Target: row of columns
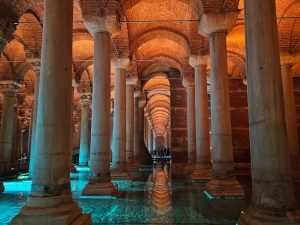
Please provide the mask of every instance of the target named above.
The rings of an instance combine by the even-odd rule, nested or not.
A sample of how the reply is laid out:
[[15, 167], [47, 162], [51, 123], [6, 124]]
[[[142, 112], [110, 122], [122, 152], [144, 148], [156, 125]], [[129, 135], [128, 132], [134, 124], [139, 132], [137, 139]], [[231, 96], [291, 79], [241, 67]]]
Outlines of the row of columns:
[[[296, 207], [292, 183], [290, 164], [290, 159], [286, 150], [288, 143], [284, 109], [284, 102], [278, 47], [275, 4], [275, 0], [245, 0], [246, 18], [248, 90], [253, 190], [251, 207], [241, 215], [240, 224], [296, 224], [300, 222], [299, 212]], [[70, 107], [72, 95], [72, 17], [73, 1], [45, 0], [45, 6], [43, 36], [42, 61], [39, 99], [36, 129], [36, 154], [31, 191], [26, 204], [22, 209], [19, 215], [14, 218], [11, 224], [91, 224], [90, 216], [82, 214], [80, 209], [72, 199], [70, 184], [70, 167], [68, 163], [70, 155]], [[211, 115], [213, 179], [207, 185], [207, 191], [215, 195], [243, 195], [243, 190], [233, 176], [233, 162], [227, 69], [226, 35], [234, 24], [237, 14], [232, 12], [224, 15], [214, 14], [204, 14], [201, 19], [200, 26], [201, 34], [210, 38], [211, 84]], [[112, 33], [106, 19], [101, 17], [94, 27], [87, 23], [90, 31], [94, 36], [95, 43], [91, 141], [90, 158], [91, 173], [84, 194], [91, 195], [111, 194], [116, 190], [111, 182], [110, 168], [110, 38]], [[198, 160], [197, 154], [189, 154]]]

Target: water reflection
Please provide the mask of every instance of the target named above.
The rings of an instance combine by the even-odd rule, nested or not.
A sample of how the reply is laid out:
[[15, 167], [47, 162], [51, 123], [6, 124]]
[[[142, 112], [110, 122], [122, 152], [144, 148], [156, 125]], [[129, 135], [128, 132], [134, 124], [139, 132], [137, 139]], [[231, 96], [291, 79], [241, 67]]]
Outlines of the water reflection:
[[171, 173], [168, 164], [162, 162], [161, 165], [154, 165], [153, 171], [149, 178], [146, 186], [148, 189], [148, 202], [148, 207], [145, 207], [145, 211], [146, 215], [149, 215], [149, 224], [158, 224], [156, 223], [172, 224], [172, 202], [171, 179], [170, 181]]

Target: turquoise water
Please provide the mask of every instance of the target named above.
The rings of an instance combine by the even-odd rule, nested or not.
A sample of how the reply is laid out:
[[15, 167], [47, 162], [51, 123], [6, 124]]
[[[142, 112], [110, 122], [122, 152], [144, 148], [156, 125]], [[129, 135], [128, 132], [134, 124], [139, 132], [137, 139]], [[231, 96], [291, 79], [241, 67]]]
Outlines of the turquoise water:
[[[203, 192], [205, 183], [190, 183], [180, 169], [176, 172], [169, 169], [159, 167], [156, 169], [150, 169], [139, 173], [140, 178], [132, 182], [117, 181], [113, 182], [118, 186], [119, 194], [118, 198], [104, 197], [82, 197], [80, 194], [87, 182], [88, 172], [87, 168], [83, 169], [77, 174], [71, 174], [73, 196], [85, 213], [91, 213], [93, 224], [200, 224], [207, 225], [211, 224], [220, 225], [226, 224], [235, 225], [241, 209], [245, 208], [245, 200], [215, 200], [208, 198]], [[4, 182], [5, 188], [5, 192], [0, 197], [0, 224], [6, 224], [18, 213], [20, 208], [25, 204], [26, 198], [30, 190], [31, 181], [25, 180], [15, 180]]]

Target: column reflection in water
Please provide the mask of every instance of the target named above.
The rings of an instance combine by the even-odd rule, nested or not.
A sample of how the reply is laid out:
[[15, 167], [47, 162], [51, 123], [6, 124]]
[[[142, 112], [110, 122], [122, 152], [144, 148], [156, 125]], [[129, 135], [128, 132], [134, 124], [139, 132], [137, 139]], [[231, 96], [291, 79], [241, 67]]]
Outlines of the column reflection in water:
[[171, 181], [170, 179], [171, 175], [168, 164], [162, 163], [163, 164], [154, 166], [153, 171], [148, 180], [146, 187], [148, 189], [146, 199], [147, 207], [145, 207], [145, 215], [147, 215], [149, 224], [162, 224], [160, 223], [168, 224], [172, 224], [172, 202]]

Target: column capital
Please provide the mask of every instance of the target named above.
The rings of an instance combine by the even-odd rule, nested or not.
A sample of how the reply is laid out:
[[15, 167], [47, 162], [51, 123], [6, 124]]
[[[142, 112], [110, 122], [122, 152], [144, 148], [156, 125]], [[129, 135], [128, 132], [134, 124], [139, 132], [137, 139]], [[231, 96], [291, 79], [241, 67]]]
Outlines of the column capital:
[[192, 87], [194, 87], [195, 83], [195, 81], [194, 76], [183, 76], [183, 78], [182, 83], [185, 88]]
[[141, 91], [140, 87], [136, 87], [134, 91], [134, 96], [135, 98], [139, 98], [140, 97], [142, 92]]
[[16, 82], [9, 80], [7, 81], [0, 81], [0, 91], [4, 96], [9, 97], [14, 97], [14, 96], [19, 89], [22, 85]]
[[286, 65], [288, 65], [292, 67], [296, 62], [299, 62], [300, 58], [300, 54], [290, 54], [286, 52], [281, 52], [280, 55], [281, 66]]
[[136, 86], [138, 83], [138, 77], [134, 76], [128, 76], [126, 80], [126, 84], [129, 85], [131, 85]]
[[202, 66], [206, 66], [209, 62], [209, 56], [205, 55], [206, 56], [200, 55], [190, 55], [189, 60], [189, 64], [194, 68]]
[[146, 97], [144, 93], [142, 92], [140, 96], [139, 105], [140, 108], [144, 108], [146, 104], [147, 100], [146, 102]]
[[97, 33], [109, 33], [113, 36], [119, 35], [120, 31], [120, 27], [118, 23], [119, 18], [117, 12], [114, 10], [110, 10], [105, 8], [101, 8], [101, 9], [97, 11], [96, 15], [93, 15], [87, 14], [83, 16], [83, 19], [89, 32], [94, 36]]
[[39, 58], [30, 58], [32, 59], [28, 59], [28, 60], [32, 67], [32, 69], [35, 73], [36, 76], [40, 76], [40, 75], [41, 59]]
[[83, 92], [85, 93], [81, 93], [80, 96], [80, 100], [81, 106], [87, 106], [91, 105], [92, 101], [92, 94], [89, 92]]
[[201, 17], [199, 25], [198, 30], [200, 34], [201, 35], [205, 37], [209, 37], [211, 34], [221, 32], [225, 33], [229, 33], [236, 23], [237, 18], [238, 16], [238, 12], [236, 11], [237, 12], [217, 13], [211, 13], [203, 14]]
[[130, 64], [130, 62], [129, 58], [125, 57], [123, 58], [114, 59], [112, 62], [112, 66], [114, 70], [121, 69], [122, 69], [126, 70]]

